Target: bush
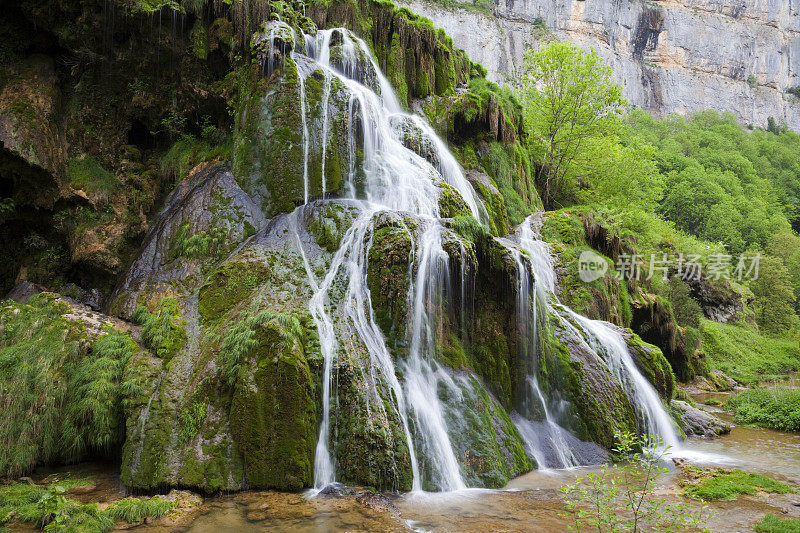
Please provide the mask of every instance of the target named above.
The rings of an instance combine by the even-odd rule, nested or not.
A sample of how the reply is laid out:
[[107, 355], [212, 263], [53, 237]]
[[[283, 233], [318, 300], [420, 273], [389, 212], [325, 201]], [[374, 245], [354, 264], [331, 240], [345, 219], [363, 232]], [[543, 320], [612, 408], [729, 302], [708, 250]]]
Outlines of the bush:
[[800, 390], [781, 387], [776, 387], [771, 389], [753, 389], [747, 390], [732, 398], [726, 403], [726, 407], [735, 411], [735, 419], [738, 424], [754, 424], [782, 431], [800, 432]]
[[[669, 504], [656, 493], [656, 478], [669, 470], [660, 466], [670, 448], [658, 447], [661, 443], [649, 443], [647, 437], [638, 437], [634, 435], [616, 433], [615, 437], [619, 444], [613, 451], [612, 456], [621, 463], [617, 469], [606, 464], [599, 473], [592, 473], [559, 490], [564, 494], [568, 513], [561, 517], [574, 519], [574, 524], [570, 529], [592, 528], [601, 531], [695, 531], [701, 529], [704, 523], [712, 514], [706, 506], [696, 508], [683, 502]], [[643, 450], [642, 454], [633, 454], [635, 449]]]

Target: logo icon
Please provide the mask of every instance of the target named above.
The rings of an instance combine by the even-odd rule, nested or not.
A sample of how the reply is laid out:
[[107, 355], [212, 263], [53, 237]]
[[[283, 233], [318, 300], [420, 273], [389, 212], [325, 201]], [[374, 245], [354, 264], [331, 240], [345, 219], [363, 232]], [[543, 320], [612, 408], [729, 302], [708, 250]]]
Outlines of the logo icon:
[[578, 277], [584, 282], [588, 283], [596, 280], [604, 276], [608, 269], [608, 263], [603, 257], [591, 251], [588, 250], [581, 253], [578, 260]]

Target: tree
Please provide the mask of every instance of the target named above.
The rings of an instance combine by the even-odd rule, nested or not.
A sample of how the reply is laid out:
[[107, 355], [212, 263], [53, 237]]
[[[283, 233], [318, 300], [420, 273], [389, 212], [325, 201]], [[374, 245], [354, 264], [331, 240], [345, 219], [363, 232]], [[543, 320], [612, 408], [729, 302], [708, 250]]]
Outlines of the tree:
[[789, 273], [781, 259], [766, 255], [760, 258], [758, 273], [758, 277], [750, 282], [749, 286], [753, 293], [755, 298], [756, 321], [763, 332], [778, 334], [784, 334], [790, 330], [797, 318], [793, 309], [794, 293]]
[[524, 63], [524, 75], [518, 95], [524, 107], [526, 127], [531, 136], [529, 141], [532, 154], [539, 162], [538, 180], [543, 191], [543, 201], [547, 207], [552, 207], [556, 195], [561, 193], [576, 164], [589, 159], [590, 154], [583, 150], [590, 139], [616, 134], [621, 124], [621, 115], [627, 103], [622, 97], [622, 86], [611, 82], [611, 71], [593, 51], [587, 52], [570, 43], [553, 41], [536, 50], [526, 52]]

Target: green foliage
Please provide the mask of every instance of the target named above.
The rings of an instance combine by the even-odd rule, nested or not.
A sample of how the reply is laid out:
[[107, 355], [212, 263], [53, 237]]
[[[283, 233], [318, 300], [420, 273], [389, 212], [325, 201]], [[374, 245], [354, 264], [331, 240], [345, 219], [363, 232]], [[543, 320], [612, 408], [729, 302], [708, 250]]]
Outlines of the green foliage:
[[572, 190], [580, 179], [580, 167], [592, 157], [584, 148], [586, 141], [615, 133], [619, 127], [621, 114], [627, 102], [622, 98], [621, 86], [611, 82], [611, 71], [594, 52], [587, 53], [577, 46], [569, 43], [553, 41], [536, 50], [529, 50], [525, 56], [525, 71], [518, 97], [523, 104], [526, 129], [529, 133], [529, 149], [540, 165], [539, 183], [545, 205], [551, 208], [556, 198]]
[[796, 156], [800, 141], [800, 136], [790, 133], [778, 136], [762, 131], [750, 132], [740, 125], [732, 114], [719, 115], [715, 112], [698, 113], [690, 119], [674, 116], [659, 122], [643, 111], [636, 110], [629, 113], [628, 122], [631, 126], [626, 138], [637, 137], [655, 147], [654, 160], [665, 179], [666, 193], [659, 210], [663, 216], [676, 223], [678, 228], [705, 240], [725, 243], [730, 254], [739, 254], [754, 247], [765, 249], [771, 235], [787, 228], [789, 222], [796, 220], [800, 203], [800, 182], [797, 178], [800, 162]]
[[203, 161], [224, 160], [232, 160], [232, 142], [229, 136], [224, 135], [217, 131], [215, 127], [207, 124], [204, 128], [204, 139], [199, 139], [191, 135], [183, 135], [177, 140], [162, 158], [161, 163], [161, 172], [176, 181], [186, 176], [190, 170]]
[[770, 514], [766, 514], [763, 519], [756, 524], [753, 528], [757, 533], [800, 533], [800, 519], [792, 519], [794, 518], [782, 519]]
[[764, 476], [745, 472], [737, 469], [731, 470], [718, 469], [707, 476], [701, 476], [698, 480], [687, 483], [685, 487], [686, 495], [708, 501], [713, 500], [733, 501], [741, 494], [753, 495], [760, 491], [779, 494], [798, 493], [797, 489], [785, 483], [779, 482]]
[[125, 364], [138, 347], [128, 335], [111, 329], [88, 343], [83, 324], [66, 320], [62, 315], [70, 309], [52, 294], [44, 293], [31, 298], [28, 304], [3, 303], [0, 307], [0, 380], [3, 384], [0, 394], [0, 445], [4, 451], [0, 456], [0, 475], [17, 476], [29, 471], [38, 464], [81, 460], [91, 454], [103, 455], [112, 454], [122, 440], [124, 425], [121, 410], [122, 395], [119, 386]]
[[679, 325], [686, 327], [699, 328], [702, 317], [702, 310], [699, 304], [691, 297], [689, 289], [685, 282], [677, 276], [673, 276], [670, 280], [669, 285], [669, 300], [671, 304], [675, 318]]
[[86, 456], [92, 450], [108, 453], [113, 452], [113, 447], [124, 440], [124, 417], [122, 411], [122, 392], [119, 387], [126, 363], [139, 347], [127, 334], [107, 327], [105, 334], [98, 337], [92, 344], [91, 355], [76, 362], [65, 365], [65, 374], [68, 378], [68, 387], [64, 415], [62, 439], [66, 446], [64, 453], [67, 461], [76, 461]]
[[703, 340], [702, 348], [710, 368], [720, 370], [733, 379], [746, 384], [752, 384], [762, 380], [772, 380], [790, 371], [800, 369], [800, 349], [797, 342], [760, 336], [753, 330], [745, 327], [702, 320]]
[[793, 291], [792, 282], [789, 273], [784, 264], [779, 258], [764, 255], [760, 260], [759, 265], [758, 278], [749, 282], [749, 286], [755, 298], [756, 320], [762, 331], [774, 334], [781, 334], [791, 330], [798, 320], [794, 310], [795, 295]]
[[141, 305], [136, 308], [133, 317], [134, 322], [142, 326], [141, 336], [143, 344], [155, 352], [157, 356], [163, 359], [167, 362], [185, 345], [187, 338], [177, 301], [170, 298], [164, 298], [161, 302], [156, 313], [150, 313], [145, 306]]
[[195, 402], [182, 411], [180, 415], [182, 426], [179, 435], [179, 440], [182, 445], [192, 440], [199, 432], [202, 425], [205, 420], [207, 411], [207, 405], [203, 402]]
[[760, 388], [746, 390], [726, 402], [726, 407], [735, 411], [735, 419], [737, 423], [758, 425], [782, 431], [800, 432], [800, 390], [781, 386], [770, 388]]
[[[591, 473], [570, 485], [561, 488], [568, 511], [563, 517], [574, 520], [573, 528], [579, 530], [584, 527], [593, 528], [601, 532], [684, 531], [697, 531], [712, 514], [705, 505], [697, 508], [682, 502], [670, 504], [656, 494], [656, 479], [669, 470], [660, 466], [668, 448], [650, 448], [646, 438], [641, 439], [633, 434], [616, 433], [615, 437], [619, 444], [613, 449], [613, 455], [621, 464], [616, 468], [606, 464], [599, 473]], [[635, 449], [643, 449], [642, 454], [634, 454]]]
[[800, 86], [796, 86], [787, 90], [787, 93], [794, 95], [796, 97], [800, 98]]
[[257, 329], [272, 321], [278, 326], [280, 332], [279, 341], [285, 346], [295, 341], [302, 333], [301, 327], [297, 318], [281, 313], [265, 310], [256, 313], [255, 309], [251, 311], [242, 311], [226, 332], [221, 345], [218, 357], [219, 373], [223, 381], [230, 387], [234, 386], [239, 377], [241, 366], [246, 356], [259, 345], [256, 336]]
[[748, 85], [752, 88], [756, 88], [758, 85], [758, 81], [757, 77], [753, 74], [752, 73], [748, 75], [747, 81]]
[[89, 193], [99, 193], [112, 194], [120, 187], [120, 182], [114, 174], [104, 169], [94, 158], [89, 155], [84, 154], [83, 156], [75, 158], [69, 159], [68, 170], [71, 186], [75, 189], [83, 190]]
[[176, 503], [157, 497], [147, 499], [127, 498], [111, 505], [103, 511], [99, 511], [96, 504], [84, 504], [63, 496], [72, 487], [82, 483], [67, 479], [55, 481], [46, 487], [22, 483], [0, 487], [0, 526], [11, 521], [26, 522], [46, 531], [67, 531], [87, 533], [102, 533], [113, 529], [115, 520], [123, 520], [129, 523], [141, 522], [148, 517], [157, 518], [174, 509]]

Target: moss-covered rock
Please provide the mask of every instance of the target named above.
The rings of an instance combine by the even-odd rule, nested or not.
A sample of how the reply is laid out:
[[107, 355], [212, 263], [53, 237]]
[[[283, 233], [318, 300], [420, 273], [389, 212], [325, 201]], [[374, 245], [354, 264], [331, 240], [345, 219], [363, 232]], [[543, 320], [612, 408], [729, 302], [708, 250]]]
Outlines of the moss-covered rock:
[[247, 369], [244, 376], [237, 381], [233, 394], [230, 414], [231, 434], [243, 458], [245, 479], [249, 488], [273, 488], [281, 490], [299, 490], [313, 484], [313, 462], [317, 428], [314, 383], [300, 340], [289, 333], [289, 340], [284, 339], [287, 334], [279, 323], [272, 321], [261, 325], [255, 335], [256, 345], [251, 351], [252, 356], [242, 363]]
[[521, 436], [503, 406], [488, 392], [480, 381], [471, 375], [455, 375], [455, 389], [444, 396], [444, 404], [450, 425], [451, 442], [464, 472], [466, 483], [470, 486], [501, 488], [513, 478], [530, 470], [535, 466], [526, 453]]

